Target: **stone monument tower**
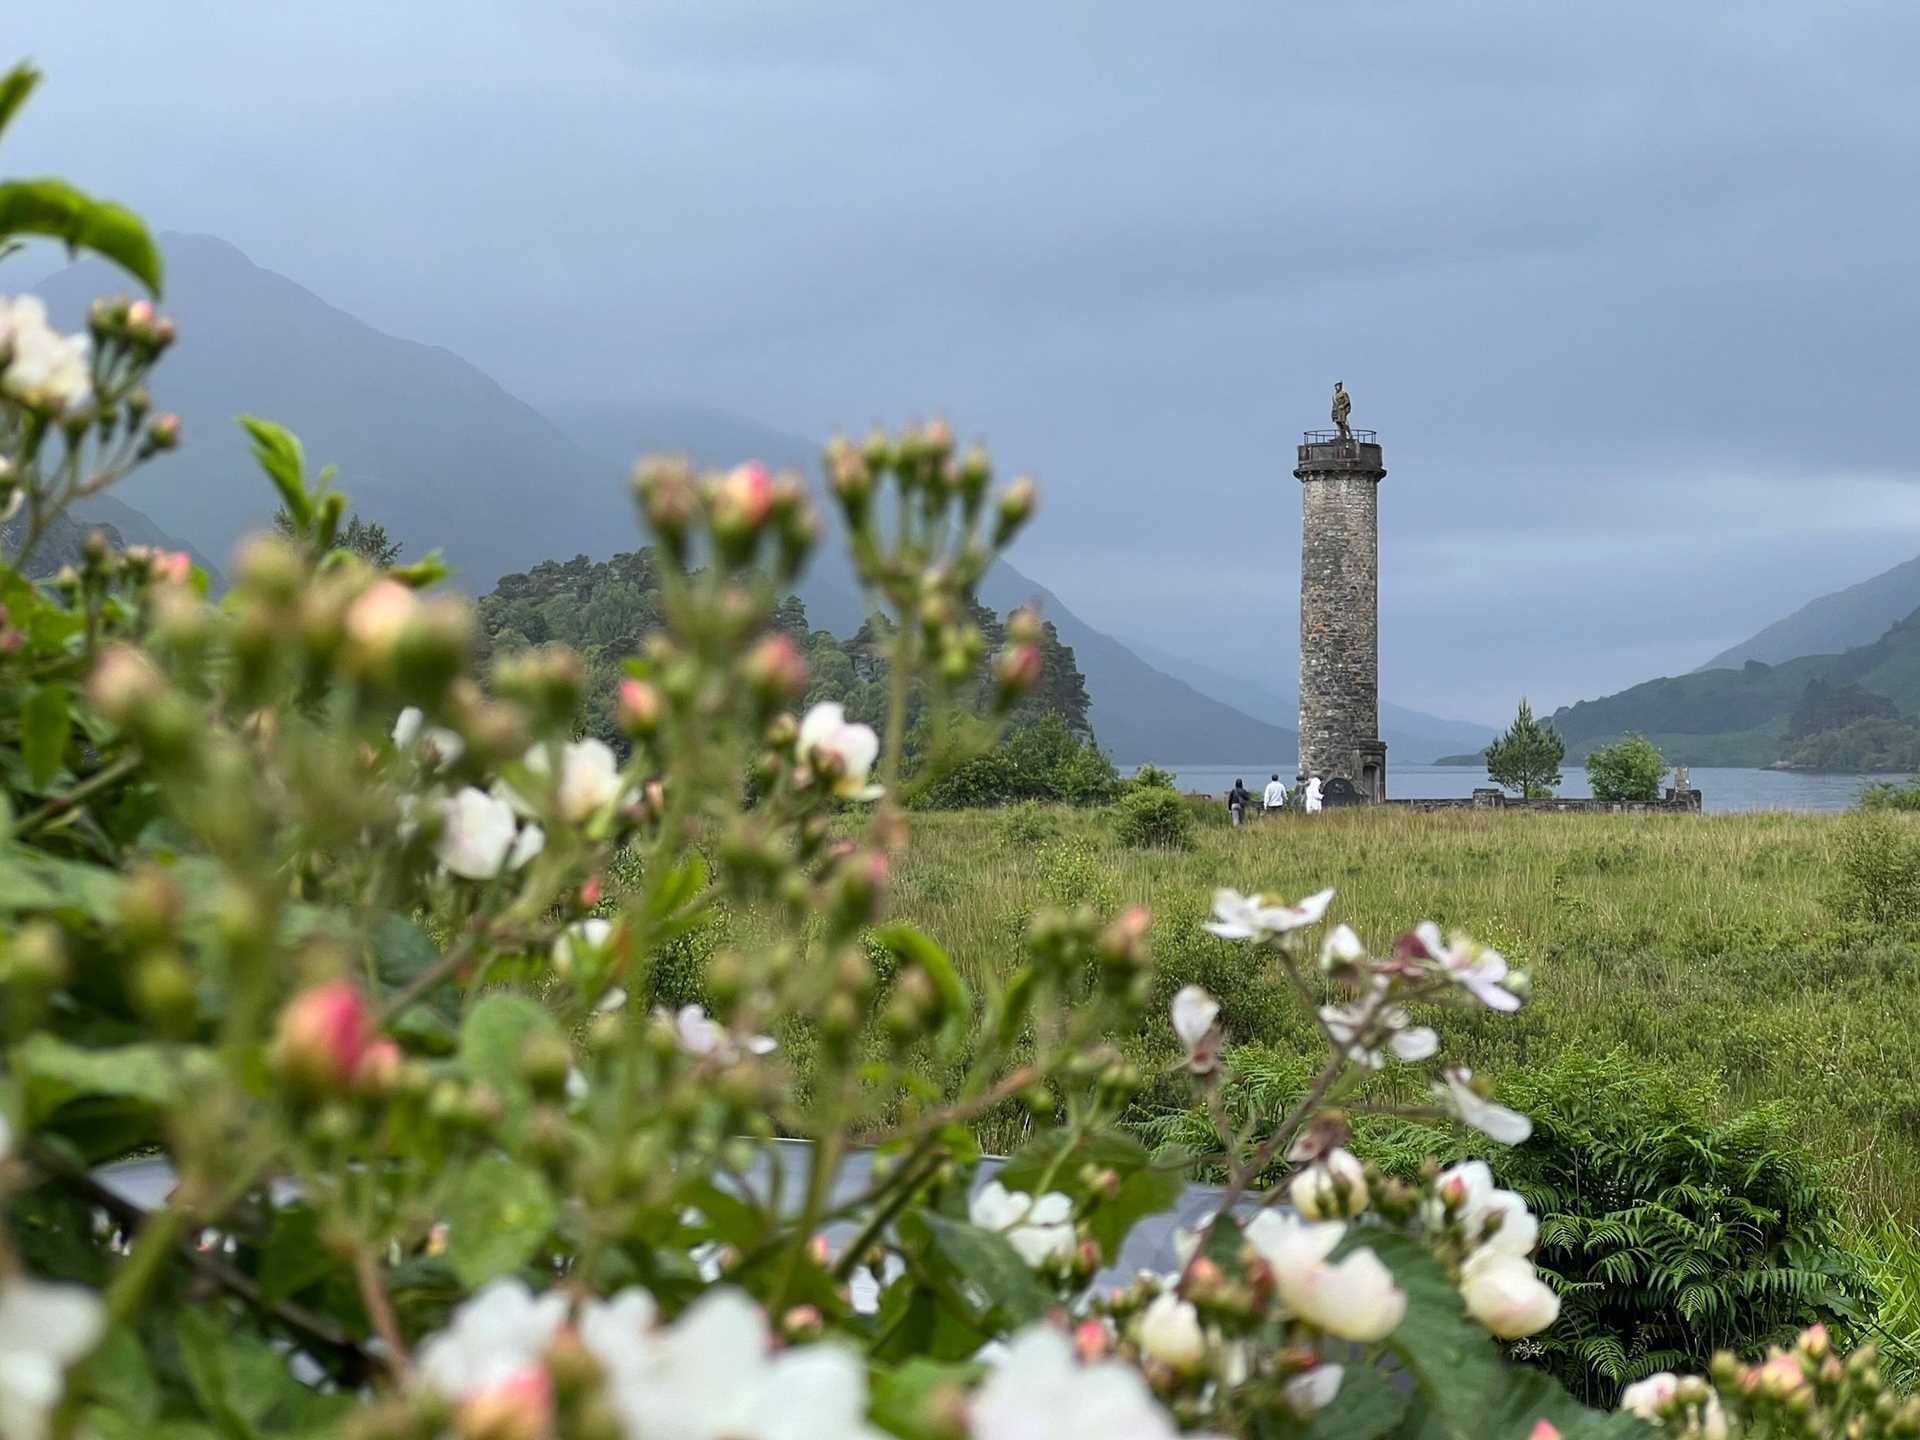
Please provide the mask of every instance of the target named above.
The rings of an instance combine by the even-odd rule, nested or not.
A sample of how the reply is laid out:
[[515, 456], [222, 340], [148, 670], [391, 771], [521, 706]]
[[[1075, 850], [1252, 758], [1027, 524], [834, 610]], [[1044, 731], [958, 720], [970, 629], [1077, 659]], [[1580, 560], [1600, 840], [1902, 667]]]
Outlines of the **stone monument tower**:
[[1335, 384], [1331, 431], [1307, 431], [1299, 448], [1295, 476], [1302, 484], [1303, 507], [1300, 636], [1298, 779], [1319, 776], [1330, 800], [1345, 797], [1335, 779], [1346, 779], [1364, 802], [1386, 799], [1386, 748], [1378, 733], [1377, 487], [1386, 472], [1375, 432], [1349, 427], [1350, 400], [1342, 385]]

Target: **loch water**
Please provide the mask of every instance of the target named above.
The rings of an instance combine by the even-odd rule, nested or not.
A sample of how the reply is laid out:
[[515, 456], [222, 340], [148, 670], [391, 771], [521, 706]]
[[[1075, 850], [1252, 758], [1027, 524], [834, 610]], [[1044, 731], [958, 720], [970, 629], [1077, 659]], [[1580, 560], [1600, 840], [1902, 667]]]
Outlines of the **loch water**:
[[[1877, 780], [1905, 781], [1909, 776], [1820, 773], [1743, 768], [1693, 767], [1691, 783], [1702, 792], [1703, 808], [1709, 813], [1766, 811], [1834, 812], [1852, 808], [1864, 786]], [[1468, 766], [1396, 765], [1388, 758], [1388, 796], [1399, 799], [1463, 797], [1489, 782], [1483, 768]], [[1275, 769], [1292, 788], [1293, 763], [1162, 765], [1176, 774], [1178, 789], [1224, 796], [1238, 777], [1257, 798]], [[1566, 766], [1558, 795], [1587, 798], [1591, 793], [1583, 767]]]

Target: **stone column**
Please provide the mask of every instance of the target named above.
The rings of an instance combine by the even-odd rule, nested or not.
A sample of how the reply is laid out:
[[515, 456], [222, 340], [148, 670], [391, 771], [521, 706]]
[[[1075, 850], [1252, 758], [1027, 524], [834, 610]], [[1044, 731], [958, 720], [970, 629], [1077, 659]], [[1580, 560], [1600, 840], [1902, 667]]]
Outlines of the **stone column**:
[[1377, 487], [1385, 472], [1381, 449], [1369, 431], [1346, 440], [1324, 432], [1310, 432], [1299, 448], [1295, 477], [1303, 484], [1298, 777], [1347, 778], [1366, 801], [1386, 799], [1386, 748], [1378, 734]]

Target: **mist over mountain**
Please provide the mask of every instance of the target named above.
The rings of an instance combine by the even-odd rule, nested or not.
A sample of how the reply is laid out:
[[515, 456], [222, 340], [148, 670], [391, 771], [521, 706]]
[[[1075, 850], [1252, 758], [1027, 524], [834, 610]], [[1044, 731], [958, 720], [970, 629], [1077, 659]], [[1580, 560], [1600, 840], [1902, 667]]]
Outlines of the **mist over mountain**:
[[[979, 588], [979, 600], [999, 613], [1030, 603], [1057, 626], [1061, 641], [1072, 647], [1092, 698], [1091, 722], [1099, 740], [1119, 764], [1257, 760], [1291, 768], [1297, 744], [1294, 730], [1260, 719], [1145, 661], [1133, 649], [1078, 617], [1056, 594], [1003, 560], [993, 566]], [[685, 453], [700, 463], [720, 465], [751, 457], [810, 476], [818, 474], [819, 445], [748, 420], [702, 409], [640, 404], [615, 412], [593, 411], [565, 421], [582, 446], [611, 464], [627, 465], [647, 450]], [[839, 554], [829, 544], [797, 587], [814, 625], [848, 635], [864, 617], [864, 606]], [[832, 506], [822, 506], [831, 526]]]
[[[441, 545], [462, 586], [478, 594], [503, 574], [543, 558], [606, 554], [633, 545], [634, 523], [619, 474], [592, 460], [544, 417], [453, 352], [383, 333], [213, 237], [172, 234], [161, 237], [168, 273], [167, 309], [180, 321], [181, 337], [156, 378], [155, 405], [182, 414], [188, 444], [146, 467], [115, 492], [122, 501], [224, 562], [240, 536], [268, 524], [276, 497], [251, 460], [235, 416], [251, 412], [276, 420], [302, 436], [311, 469], [337, 464], [337, 482], [415, 556]], [[82, 262], [45, 279], [39, 289], [62, 324], [77, 326], [94, 296], [124, 289], [124, 280], [97, 262]]]
[[1920, 557], [1915, 557], [1861, 582], [1817, 598], [1697, 667], [1702, 671], [1739, 666], [1752, 659], [1771, 665], [1804, 656], [1833, 654], [1874, 641], [1890, 627], [1920, 607]]
[[[183, 331], [158, 378], [155, 405], [182, 414], [189, 444], [152, 463], [93, 513], [132, 541], [185, 537], [201, 554], [225, 561], [240, 536], [268, 525], [276, 497], [251, 460], [235, 416], [249, 412], [279, 421], [301, 436], [311, 468], [338, 466], [337, 483], [416, 558], [437, 545], [457, 569], [456, 583], [478, 595], [504, 574], [583, 554], [599, 560], [635, 547], [641, 535], [624, 480], [635, 458], [649, 451], [681, 452], [716, 466], [751, 457], [816, 476], [819, 445], [735, 416], [644, 401], [554, 422], [452, 351], [383, 333], [214, 237], [172, 234], [161, 239], [168, 263], [168, 307]], [[1257, 718], [1151, 666], [1118, 640], [1086, 623], [1041, 584], [1002, 563], [982, 583], [980, 599], [998, 611], [1036, 600], [1078, 657], [1092, 697], [1094, 730], [1119, 763], [1257, 759], [1289, 764], [1296, 744], [1292, 730]], [[850, 635], [866, 611], [842, 559], [828, 546], [798, 589], [814, 625]], [[48, 276], [38, 288], [61, 323], [77, 327], [93, 297], [122, 288], [116, 274], [85, 261]]]

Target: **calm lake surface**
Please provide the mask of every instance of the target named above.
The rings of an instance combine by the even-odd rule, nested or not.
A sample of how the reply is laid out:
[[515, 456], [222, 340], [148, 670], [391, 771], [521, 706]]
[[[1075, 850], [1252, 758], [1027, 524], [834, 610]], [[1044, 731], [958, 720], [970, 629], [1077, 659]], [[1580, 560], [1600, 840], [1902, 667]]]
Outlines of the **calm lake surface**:
[[[1903, 781], [1909, 776], [1806, 773], [1755, 769], [1694, 767], [1691, 771], [1692, 784], [1703, 792], [1703, 808], [1710, 813], [1774, 810], [1828, 812], [1851, 809], [1864, 785], [1880, 779]], [[1388, 762], [1388, 791], [1391, 798], [1437, 798], [1469, 796], [1474, 788], [1490, 784], [1482, 768], [1462, 766], [1398, 765]], [[1239, 765], [1169, 765], [1181, 790], [1225, 794], [1238, 776], [1258, 798], [1275, 766], [1270, 763]], [[1583, 767], [1567, 766], [1558, 793], [1572, 798], [1591, 795]], [[1292, 789], [1292, 763], [1280, 767], [1280, 774]]]

